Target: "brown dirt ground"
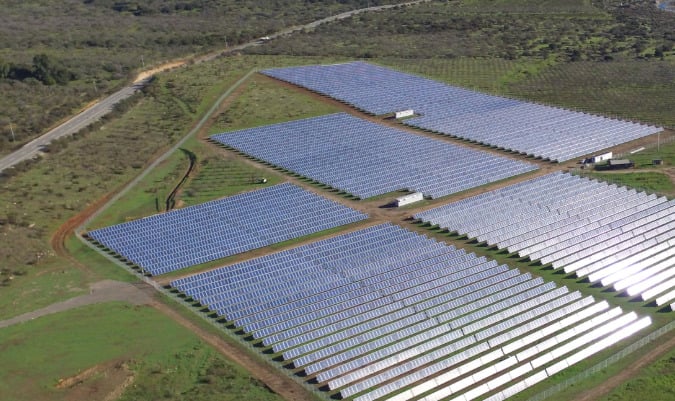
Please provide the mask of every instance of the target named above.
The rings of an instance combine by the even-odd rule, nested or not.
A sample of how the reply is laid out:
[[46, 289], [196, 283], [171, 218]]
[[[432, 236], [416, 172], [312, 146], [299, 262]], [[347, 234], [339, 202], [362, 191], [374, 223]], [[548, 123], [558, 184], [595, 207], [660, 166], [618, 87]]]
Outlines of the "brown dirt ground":
[[59, 392], [66, 392], [66, 399], [73, 400], [102, 401], [113, 401], [119, 398], [125, 389], [134, 382], [135, 377], [129, 368], [127, 361], [118, 360], [115, 360], [94, 366], [74, 376], [66, 378], [60, 379], [56, 386]]

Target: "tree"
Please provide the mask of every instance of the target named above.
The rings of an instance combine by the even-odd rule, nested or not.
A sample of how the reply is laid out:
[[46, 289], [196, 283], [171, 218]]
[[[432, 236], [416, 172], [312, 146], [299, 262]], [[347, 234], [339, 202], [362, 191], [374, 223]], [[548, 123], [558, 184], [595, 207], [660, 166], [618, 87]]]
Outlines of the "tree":
[[11, 71], [11, 66], [7, 63], [2, 60], [0, 60], [0, 79], [4, 79], [9, 77], [10, 69]]
[[76, 75], [66, 69], [51, 61], [46, 54], [40, 54], [33, 57], [32, 73], [32, 77], [47, 85], [59, 84], [64, 85], [70, 81], [76, 79]]
[[56, 83], [56, 82], [51, 73], [51, 69], [52, 69], [49, 58], [46, 54], [40, 54], [33, 57], [33, 76], [40, 81], [46, 85], [52, 85]]

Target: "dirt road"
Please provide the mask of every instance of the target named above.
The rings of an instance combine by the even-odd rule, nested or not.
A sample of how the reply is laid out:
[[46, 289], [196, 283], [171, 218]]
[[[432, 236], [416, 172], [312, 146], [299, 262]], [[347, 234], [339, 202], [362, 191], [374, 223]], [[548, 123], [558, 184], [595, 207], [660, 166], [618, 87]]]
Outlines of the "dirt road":
[[46, 307], [11, 318], [6, 320], [0, 321], [0, 328], [6, 327], [25, 322], [47, 315], [61, 312], [87, 305], [116, 301], [125, 301], [135, 305], [151, 304], [154, 296], [154, 289], [145, 285], [137, 285], [110, 280], [103, 280], [90, 285], [90, 293], [85, 295], [75, 297], [65, 301], [55, 303]]

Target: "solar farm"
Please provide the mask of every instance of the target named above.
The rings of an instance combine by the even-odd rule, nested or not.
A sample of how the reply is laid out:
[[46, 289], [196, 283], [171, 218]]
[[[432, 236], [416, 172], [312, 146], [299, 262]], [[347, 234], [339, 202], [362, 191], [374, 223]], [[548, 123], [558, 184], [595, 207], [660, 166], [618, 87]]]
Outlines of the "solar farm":
[[354, 117], [344, 113], [220, 134], [212, 137], [215, 141], [272, 164], [351, 194], [362, 199], [403, 189], [422, 193], [431, 198], [440, 197], [535, 170], [537, 165], [514, 160], [416, 135]]
[[[206, 313], [213, 323], [323, 399], [374, 400], [503, 400], [530, 389], [566, 369], [588, 361], [653, 325], [652, 318], [613, 303], [608, 291], [597, 297], [539, 275], [536, 267], [526, 272], [495, 260], [462, 242], [446, 240], [449, 233], [587, 281], [586, 287], [598, 284], [663, 309], [675, 309], [675, 200], [558, 171], [561, 162], [659, 132], [659, 128], [487, 95], [361, 62], [343, 64], [266, 70], [261, 73], [331, 97], [372, 116], [338, 113], [221, 133], [209, 137], [212, 146], [265, 168], [284, 172], [288, 182], [87, 232], [90, 241], [163, 285], [196, 312]], [[383, 204], [400, 191], [423, 193], [425, 201], [408, 209], [384, 208]], [[418, 114], [397, 126], [373, 116], [413, 108]], [[481, 149], [457, 138], [488, 144], [511, 152]], [[543, 165], [553, 173], [538, 171]]]
[[379, 115], [410, 109], [421, 115], [403, 121], [408, 125], [552, 161], [561, 162], [659, 132], [662, 128], [618, 120], [485, 94], [362, 62], [351, 62], [342, 64], [296, 67], [264, 70], [264, 74], [311, 90], [336, 99], [372, 114]]
[[502, 399], [559, 371], [649, 325], [649, 317], [641, 318], [593, 299], [515, 270], [392, 225], [382, 225], [174, 281], [171, 285], [227, 319], [293, 364], [340, 394], [361, 401], [380, 399], [408, 400], [422, 396], [426, 400], [441, 400], [453, 395], [461, 400], [491, 394], [496, 399]]

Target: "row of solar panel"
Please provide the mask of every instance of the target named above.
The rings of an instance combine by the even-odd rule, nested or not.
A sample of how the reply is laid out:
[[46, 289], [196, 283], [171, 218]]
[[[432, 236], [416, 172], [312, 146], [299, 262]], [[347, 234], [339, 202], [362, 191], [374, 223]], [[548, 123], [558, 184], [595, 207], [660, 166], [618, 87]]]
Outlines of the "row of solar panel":
[[368, 217], [357, 211], [288, 183], [266, 188], [121, 224], [88, 232], [90, 237], [136, 264], [152, 275], [161, 274], [291, 239], [362, 220]]
[[362, 199], [402, 189], [421, 192], [430, 197], [435, 198], [535, 170], [537, 166], [474, 150], [362, 120], [344, 113], [330, 115], [215, 135], [212, 139], [249, 155], [352, 194]]
[[665, 305], [675, 299], [674, 285], [670, 280], [675, 274], [675, 261], [673, 248], [675, 244], [675, 201], [563, 173], [554, 173], [459, 202], [416, 214], [416, 218], [497, 246], [552, 266], [606, 286], [613, 285], [616, 291], [630, 289], [630, 294], [646, 300], [658, 298], [657, 305]]
[[264, 70], [264, 74], [298, 85], [342, 101], [359, 109], [376, 115], [411, 109], [422, 115], [404, 121], [405, 124], [494, 146], [556, 161], [564, 161], [659, 132], [660, 128], [622, 121], [480, 93], [362, 62], [354, 62], [341, 64], [294, 67]]
[[[512, 361], [528, 363], [534, 357], [543, 358], [547, 347], [527, 358], [521, 353], [543, 341], [566, 347], [566, 352], [542, 362], [534, 368], [546, 368], [583, 344], [577, 340], [594, 328], [608, 334], [611, 321], [626, 318], [619, 309], [603, 315], [608, 306], [541, 280], [431, 240], [389, 224], [376, 226], [174, 281], [171, 285], [227, 317], [264, 344], [333, 389], [339, 389], [342, 396], [366, 400], [392, 395], [425, 379], [429, 390], [441, 391], [446, 382], [437, 382], [438, 374], [450, 368], [457, 369], [457, 378], [473, 374], [474, 369], [490, 367], [496, 373], [509, 367], [496, 359], [507, 357]], [[592, 318], [593, 324], [583, 323]]]

